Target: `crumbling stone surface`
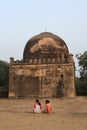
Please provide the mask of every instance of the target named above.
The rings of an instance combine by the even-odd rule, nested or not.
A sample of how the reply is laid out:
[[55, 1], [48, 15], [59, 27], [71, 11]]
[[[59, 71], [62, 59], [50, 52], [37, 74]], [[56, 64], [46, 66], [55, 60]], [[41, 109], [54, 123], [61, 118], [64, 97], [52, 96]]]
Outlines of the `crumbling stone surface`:
[[51, 33], [50, 33], [44, 32], [46, 33], [42, 33], [30, 39], [27, 43], [24, 49], [23, 58], [23, 60], [19, 61], [20, 60], [14, 61], [14, 58], [10, 58], [9, 81], [9, 97], [19, 97], [40, 98], [44, 98], [67, 97], [74, 97], [75, 95], [75, 87], [74, 83], [75, 77], [75, 68], [74, 64], [73, 55], [71, 54], [69, 54], [68, 48], [64, 41], [59, 37]]

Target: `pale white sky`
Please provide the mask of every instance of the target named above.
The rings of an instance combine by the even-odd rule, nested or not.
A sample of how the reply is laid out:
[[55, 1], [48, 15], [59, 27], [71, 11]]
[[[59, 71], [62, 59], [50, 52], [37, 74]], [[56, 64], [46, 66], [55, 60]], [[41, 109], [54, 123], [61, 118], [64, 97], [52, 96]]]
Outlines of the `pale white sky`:
[[74, 58], [76, 63], [76, 68], [77, 66], [77, 61], [75, 57], [75, 55], [79, 53], [84, 53], [82, 52], [87, 51], [87, 0], [39, 0], [0, 0], [0, 60], [3, 60], [9, 62], [9, 59], [12, 55], [17, 61], [17, 59], [21, 60], [23, 56], [23, 51], [27, 41], [33, 36], [46, 31], [53, 33], [61, 37], [66, 43], [68, 47], [70, 53], [74, 54]]

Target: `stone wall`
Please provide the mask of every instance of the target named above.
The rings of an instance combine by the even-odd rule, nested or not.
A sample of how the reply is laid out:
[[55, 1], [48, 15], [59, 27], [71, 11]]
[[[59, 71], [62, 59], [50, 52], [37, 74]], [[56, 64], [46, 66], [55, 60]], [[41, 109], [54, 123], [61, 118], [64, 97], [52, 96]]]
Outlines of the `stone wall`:
[[74, 80], [75, 76], [74, 69], [74, 64], [71, 60], [70, 63], [62, 64], [55, 63], [55, 60], [49, 61], [46, 65], [46, 63], [41, 64], [41, 62], [39, 59], [38, 64], [34, 61], [33, 63], [32, 60], [28, 61], [25, 63], [21, 61], [16, 61], [15, 63], [13, 59], [12, 58], [10, 64], [9, 77], [10, 81], [9, 82], [9, 97], [20, 97], [39, 98], [37, 97], [42, 98], [65, 97], [74, 97], [75, 95], [75, 89]]

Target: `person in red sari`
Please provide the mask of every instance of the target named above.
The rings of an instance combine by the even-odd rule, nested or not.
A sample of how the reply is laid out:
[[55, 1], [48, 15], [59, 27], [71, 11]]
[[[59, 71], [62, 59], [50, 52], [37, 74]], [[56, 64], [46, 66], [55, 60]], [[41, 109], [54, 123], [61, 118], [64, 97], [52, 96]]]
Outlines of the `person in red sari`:
[[46, 100], [45, 104], [46, 102], [46, 108], [44, 112], [50, 114], [52, 113], [52, 108], [51, 104], [49, 100]]

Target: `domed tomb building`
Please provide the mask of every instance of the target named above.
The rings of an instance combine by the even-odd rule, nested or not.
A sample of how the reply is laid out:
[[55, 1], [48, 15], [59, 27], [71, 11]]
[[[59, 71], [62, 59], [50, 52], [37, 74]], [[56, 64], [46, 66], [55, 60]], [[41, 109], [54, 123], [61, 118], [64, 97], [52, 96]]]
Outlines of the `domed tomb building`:
[[20, 97], [39, 98], [45, 98], [64, 97], [74, 97], [75, 95], [75, 83], [74, 85], [75, 79], [75, 66], [72, 53], [71, 55], [65, 42], [59, 37], [58, 36], [48, 32], [43, 32], [45, 33], [40, 33], [40, 34], [33, 37], [26, 43], [23, 54], [23, 60], [19, 61], [20, 60], [15, 61], [11, 56], [10, 60], [9, 77], [9, 97]]

